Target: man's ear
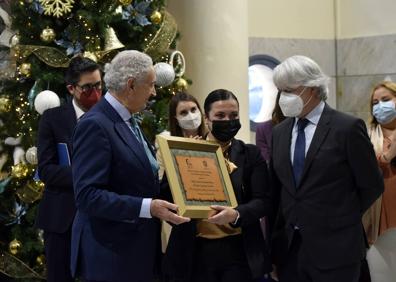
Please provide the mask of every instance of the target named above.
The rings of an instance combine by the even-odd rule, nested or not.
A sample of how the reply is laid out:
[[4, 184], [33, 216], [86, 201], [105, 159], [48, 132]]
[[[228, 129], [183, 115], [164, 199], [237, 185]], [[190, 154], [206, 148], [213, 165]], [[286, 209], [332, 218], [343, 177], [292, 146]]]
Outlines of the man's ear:
[[133, 78], [129, 78], [127, 82], [127, 87], [133, 90], [135, 86], [135, 79]]
[[71, 85], [67, 85], [66, 87], [68, 91], [71, 95], [74, 95], [75, 87], [76, 86]]

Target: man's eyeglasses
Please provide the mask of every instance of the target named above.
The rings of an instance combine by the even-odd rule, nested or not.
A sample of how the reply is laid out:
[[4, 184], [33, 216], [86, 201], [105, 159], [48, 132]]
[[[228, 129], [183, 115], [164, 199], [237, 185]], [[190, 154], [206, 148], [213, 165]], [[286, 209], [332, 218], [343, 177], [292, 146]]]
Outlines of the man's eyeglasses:
[[100, 90], [102, 89], [102, 83], [100, 80], [99, 82], [93, 83], [94, 84], [89, 83], [82, 85], [75, 84], [77, 85], [75, 86], [77, 86], [84, 92], [89, 91], [93, 89]]

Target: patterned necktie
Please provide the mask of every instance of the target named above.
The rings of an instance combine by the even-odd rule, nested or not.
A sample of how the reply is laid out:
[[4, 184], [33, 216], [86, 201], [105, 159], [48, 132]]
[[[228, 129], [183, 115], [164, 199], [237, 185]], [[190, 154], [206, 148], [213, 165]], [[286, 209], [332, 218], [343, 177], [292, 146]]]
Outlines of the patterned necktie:
[[298, 185], [303, 171], [305, 158], [305, 150], [306, 144], [304, 128], [308, 125], [309, 121], [310, 120], [304, 119], [299, 119], [297, 123], [298, 131], [298, 133], [295, 145], [293, 161], [293, 169], [295, 184], [297, 188]]
[[148, 158], [154, 175], [157, 175], [158, 171], [159, 168], [156, 160], [153, 154], [144, 138], [135, 118], [131, 117], [129, 121], [130, 122], [133, 133], [139, 142], [143, 147]]
[[138, 141], [143, 145], [143, 138], [138, 125], [134, 117], [131, 117], [129, 120], [133, 132]]

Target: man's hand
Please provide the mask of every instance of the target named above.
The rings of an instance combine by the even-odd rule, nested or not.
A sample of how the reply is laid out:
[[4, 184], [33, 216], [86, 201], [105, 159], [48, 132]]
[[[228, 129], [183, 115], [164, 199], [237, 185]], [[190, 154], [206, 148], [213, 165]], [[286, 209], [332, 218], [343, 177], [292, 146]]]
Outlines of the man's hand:
[[150, 208], [150, 212], [152, 216], [164, 220], [173, 224], [178, 225], [182, 223], [189, 222], [190, 218], [179, 216], [175, 213], [178, 209], [178, 206], [176, 205], [163, 200], [153, 199], [151, 202]]
[[216, 211], [215, 215], [209, 217], [207, 221], [214, 224], [223, 225], [230, 223], [233, 223], [237, 219], [238, 213], [235, 209], [229, 207], [214, 205], [212, 205], [211, 208]]

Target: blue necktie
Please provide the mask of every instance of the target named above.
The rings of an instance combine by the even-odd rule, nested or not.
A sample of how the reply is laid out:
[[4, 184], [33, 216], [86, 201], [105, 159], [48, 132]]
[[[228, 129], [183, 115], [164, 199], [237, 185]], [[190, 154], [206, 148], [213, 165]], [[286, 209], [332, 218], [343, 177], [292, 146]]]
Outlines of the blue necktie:
[[129, 120], [133, 132], [138, 141], [143, 145], [143, 138], [141, 134], [140, 130], [136, 121], [134, 117], [131, 117]]
[[156, 160], [152, 153], [152, 152], [148, 146], [149, 146], [145, 140], [141, 131], [134, 117], [131, 117], [129, 121], [130, 121], [131, 127], [133, 132], [135, 136], [139, 142], [143, 147], [148, 158], [152, 169], [155, 176], [156, 174], [157, 176], [158, 170], [159, 168]]
[[299, 119], [297, 123], [298, 131], [298, 133], [295, 145], [293, 163], [293, 169], [295, 184], [297, 188], [298, 185], [303, 171], [305, 158], [305, 150], [306, 144], [304, 128], [308, 125], [309, 121], [310, 120], [304, 119]]

